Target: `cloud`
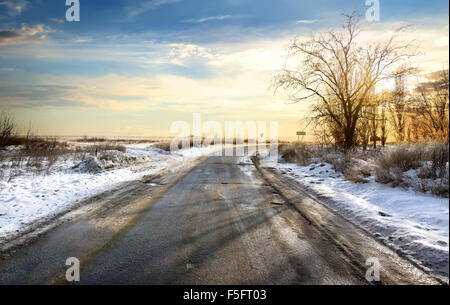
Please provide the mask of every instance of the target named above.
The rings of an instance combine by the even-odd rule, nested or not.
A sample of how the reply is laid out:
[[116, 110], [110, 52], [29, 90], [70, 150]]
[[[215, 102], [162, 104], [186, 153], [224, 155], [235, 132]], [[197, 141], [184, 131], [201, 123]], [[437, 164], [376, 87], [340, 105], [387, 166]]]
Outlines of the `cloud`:
[[231, 50], [222, 50], [220, 54], [218, 54], [208, 63], [220, 69], [242, 71], [254, 71], [258, 73], [265, 73], [267, 74], [282, 69], [286, 59], [287, 54], [286, 47], [289, 43], [291, 36], [284, 36], [280, 35], [280, 37], [263, 39], [261, 40], [244, 42], [239, 44], [235, 44]]
[[189, 19], [182, 22], [189, 23], [201, 23], [209, 21], [218, 20], [224, 20], [233, 18], [233, 16], [229, 15], [224, 15], [220, 16], [213, 16], [196, 19]]
[[310, 20], [302, 19], [297, 21], [296, 20], [296, 24], [312, 24], [317, 22], [317, 20]]
[[47, 38], [46, 34], [54, 31], [50, 27], [40, 24], [33, 27], [21, 26], [23, 27], [19, 29], [9, 30], [0, 30], [0, 46], [5, 45], [9, 45], [24, 44], [41, 42]]
[[164, 5], [169, 4], [175, 3], [183, 1], [184, 0], [153, 0], [149, 1], [146, 1], [135, 6], [127, 8], [128, 16], [128, 17], [133, 18]]
[[[43, 54], [52, 61], [38, 66], [39, 80], [33, 81], [32, 84], [46, 80], [46, 83], [63, 85], [74, 84], [83, 90], [68, 89], [64, 90], [39, 88], [35, 88], [32, 94], [21, 96], [17, 95], [17, 104], [22, 100], [32, 100], [32, 105], [39, 105], [37, 99], [48, 106], [50, 102], [55, 104], [62, 100], [84, 103], [86, 107], [117, 110], [133, 110], [148, 109], [156, 107], [173, 111], [200, 111], [211, 112], [221, 110], [239, 112], [241, 108], [265, 110], [269, 108], [284, 109], [282, 104], [272, 104], [274, 97], [272, 91], [268, 90], [273, 75], [286, 65], [286, 48], [294, 34], [288, 33], [282, 35], [267, 35], [263, 37], [249, 37], [241, 42], [231, 44], [223, 42], [210, 43], [171, 43], [170, 41], [150, 42], [132, 37], [112, 47], [101, 42], [93, 44], [80, 44], [75, 48], [67, 42], [33, 46], [4, 49], [7, 53], [26, 58], [36, 54]], [[448, 56], [444, 52], [448, 52], [448, 48], [438, 47], [431, 42], [445, 36], [445, 29], [430, 29], [426, 28], [409, 35], [424, 37], [428, 56], [422, 59], [426, 65], [433, 64], [439, 68]], [[80, 74], [70, 66], [67, 72], [51, 76], [43, 75], [43, 68], [54, 62], [64, 65], [68, 57], [74, 62], [79, 61], [83, 69], [95, 71], [95, 75]], [[396, 26], [389, 23], [380, 28], [381, 25], [371, 25], [366, 33], [361, 36], [362, 42], [371, 41], [375, 37], [391, 36]], [[196, 78], [192, 73], [202, 69], [212, 71], [208, 77]], [[18, 31], [11, 31], [2, 36], [16, 36]], [[306, 33], [298, 39], [310, 39]], [[0, 97], [0, 103], [6, 102], [5, 97]], [[117, 63], [120, 63], [120, 70], [115, 69]], [[276, 99], [286, 100], [277, 94]], [[101, 72], [105, 66], [108, 74]], [[225, 104], [228, 109], [221, 109]], [[87, 37], [76, 37], [81, 40]], [[173, 64], [177, 65], [175, 70]]]
[[14, 68], [4, 67], [0, 67], [0, 71], [13, 72], [18, 70]]
[[434, 42], [437, 48], [438, 47], [447, 47], [448, 49], [449, 43], [449, 36], [442, 36], [438, 38], [437, 38]]
[[54, 107], [62, 108], [63, 107], [89, 107], [89, 105], [79, 101], [67, 98], [74, 95], [73, 92], [77, 92], [79, 88], [69, 85], [52, 85], [54, 84], [46, 85], [35, 85], [30, 86], [19, 84], [10, 84], [0, 87], [2, 92], [1, 103], [9, 107], [20, 108]]
[[54, 18], [50, 18], [49, 20], [56, 23], [65, 23], [65, 20], [63, 19]]
[[5, 6], [7, 10], [8, 15], [11, 17], [16, 17], [20, 15], [26, 8], [28, 6], [29, 2], [25, 0], [9, 0], [5, 1], [0, 1], [0, 6]]
[[9, 31], [7, 30], [5, 31], [0, 31], [0, 43], [3, 40], [11, 39], [17, 37], [21, 36], [20, 35], [19, 33], [13, 31]]
[[92, 40], [92, 38], [81, 38], [74, 41], [76, 43], [82, 43], [91, 42]]
[[194, 44], [172, 43], [174, 44], [169, 44], [170, 50], [168, 54], [169, 60], [170, 58], [170, 63], [183, 66], [187, 60], [194, 57], [199, 58], [212, 59], [214, 56], [211, 49]]

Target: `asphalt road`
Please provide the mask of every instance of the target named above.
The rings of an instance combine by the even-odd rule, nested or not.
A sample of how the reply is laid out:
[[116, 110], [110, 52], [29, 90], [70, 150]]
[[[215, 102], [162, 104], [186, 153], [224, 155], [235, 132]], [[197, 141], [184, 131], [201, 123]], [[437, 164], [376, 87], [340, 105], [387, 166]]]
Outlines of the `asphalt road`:
[[[253, 164], [243, 163], [236, 157], [211, 157], [182, 175], [166, 181], [160, 177], [150, 179], [108, 198], [108, 202], [94, 212], [75, 217], [51, 230], [34, 241], [10, 253], [0, 261], [0, 284], [67, 284], [64, 276], [66, 269], [65, 262], [68, 257], [77, 257], [81, 263], [81, 281], [77, 284], [370, 284], [365, 278], [364, 246], [358, 245], [350, 251], [361, 251], [358, 256], [343, 250], [330, 234], [325, 234], [297, 209], [257, 171]], [[404, 283], [413, 283], [418, 274], [428, 284], [431, 279], [406, 262], [397, 275], [397, 279], [405, 278]], [[383, 248], [381, 256], [388, 257], [395, 254]], [[383, 246], [378, 245], [371, 248], [376, 250]], [[368, 238], [365, 243], [376, 243]]]

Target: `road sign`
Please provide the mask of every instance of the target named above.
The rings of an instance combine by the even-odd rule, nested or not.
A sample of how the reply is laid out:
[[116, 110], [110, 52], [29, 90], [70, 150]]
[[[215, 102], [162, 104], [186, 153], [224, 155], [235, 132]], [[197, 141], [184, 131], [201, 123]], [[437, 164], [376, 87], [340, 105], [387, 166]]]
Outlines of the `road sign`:
[[306, 134], [306, 132], [302, 131], [297, 131], [296, 134], [298, 138], [298, 143], [300, 140], [300, 136], [305, 136]]

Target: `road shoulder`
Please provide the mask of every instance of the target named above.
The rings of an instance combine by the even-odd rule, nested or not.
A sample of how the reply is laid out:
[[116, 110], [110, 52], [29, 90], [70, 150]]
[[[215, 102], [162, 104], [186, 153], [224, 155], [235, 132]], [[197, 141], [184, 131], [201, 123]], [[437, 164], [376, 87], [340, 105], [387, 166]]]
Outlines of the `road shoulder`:
[[189, 163], [183, 163], [179, 164], [173, 168], [165, 168], [160, 171], [137, 180], [126, 182], [114, 188], [83, 200], [70, 208], [59, 213], [44, 218], [0, 242], [0, 259], [4, 259], [12, 255], [19, 249], [29, 244], [34, 242], [44, 235], [64, 224], [77, 222], [84, 219], [94, 220], [101, 219], [102, 223], [97, 222], [97, 226], [102, 227], [107, 227], [111, 231], [119, 231], [123, 229], [144, 211], [148, 209], [164, 195], [169, 189], [194, 168], [204, 161], [204, 156]]
[[259, 159], [253, 156], [252, 160], [258, 170], [264, 178], [280, 195], [287, 202], [311, 224], [325, 238], [333, 242], [340, 251], [345, 255], [362, 271], [367, 269], [366, 264], [367, 259], [372, 258], [378, 259], [381, 267], [381, 282], [384, 284], [448, 284], [448, 279], [433, 275], [427, 270], [416, 262], [409, 260], [408, 258], [402, 257], [387, 246], [382, 244], [362, 229], [356, 226], [332, 211], [306, 190], [277, 174], [275, 170], [261, 166]]

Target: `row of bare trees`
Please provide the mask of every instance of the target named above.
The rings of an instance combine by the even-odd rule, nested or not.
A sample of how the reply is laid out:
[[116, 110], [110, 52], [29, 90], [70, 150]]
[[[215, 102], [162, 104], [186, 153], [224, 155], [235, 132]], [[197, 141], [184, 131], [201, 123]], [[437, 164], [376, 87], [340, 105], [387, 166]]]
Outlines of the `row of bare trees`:
[[[397, 77], [395, 89], [391, 91], [386, 90], [376, 94], [369, 94], [366, 101], [362, 107], [355, 130], [354, 146], [360, 145], [364, 150], [369, 146], [375, 148], [379, 145], [384, 146], [389, 138], [397, 143], [417, 143], [422, 142], [449, 143], [449, 70], [443, 70], [428, 75], [429, 80], [418, 84], [413, 90], [406, 90], [404, 77]], [[341, 126], [327, 116], [322, 103], [315, 103], [312, 120], [319, 142], [328, 146], [345, 147], [345, 137]], [[338, 108], [340, 103], [332, 103], [333, 111], [342, 117], [342, 113]]]
[[[362, 32], [362, 26], [356, 14], [346, 16], [346, 22], [340, 31], [333, 30], [315, 35], [308, 41], [294, 40], [290, 47], [290, 57], [300, 57], [301, 65], [293, 69], [286, 69], [275, 78], [274, 86], [276, 90], [282, 88], [290, 92], [292, 101], [297, 102], [308, 101], [313, 103], [311, 122], [320, 141], [325, 144], [347, 149], [360, 145], [366, 149], [369, 145], [385, 144], [390, 134], [399, 142], [423, 139], [448, 142], [448, 71], [443, 71], [435, 79], [419, 84], [414, 92], [408, 92], [404, 84], [405, 78], [413, 73], [414, 69], [409, 67], [410, 58], [416, 54], [414, 43], [400, 41], [401, 34], [406, 28], [399, 28], [389, 39], [370, 43], [366, 42], [362, 43], [358, 40]], [[390, 92], [375, 93], [375, 86], [381, 82], [391, 78], [395, 79], [396, 89]]]
[[449, 143], [449, 70], [443, 70], [429, 75], [429, 81], [421, 83], [412, 94], [405, 93], [405, 97], [409, 97], [409, 101], [407, 108], [406, 122], [407, 130], [406, 138], [410, 141], [418, 141], [423, 140]]
[[357, 142], [365, 149], [370, 142], [375, 149], [378, 141], [384, 147], [389, 135], [396, 143], [413, 143], [424, 142], [449, 143], [449, 70], [442, 70], [427, 75], [428, 80], [420, 83], [413, 89], [406, 89], [404, 76], [398, 74], [395, 80], [395, 89], [391, 91], [386, 91], [370, 96], [362, 111], [360, 121], [357, 127]]
[[[390, 131], [393, 140], [398, 143], [411, 143], [426, 142], [449, 143], [449, 70], [442, 70], [427, 75], [427, 81], [420, 82], [414, 89], [408, 90], [405, 85], [405, 80], [403, 75], [397, 75], [395, 79], [395, 89], [392, 91], [384, 91], [379, 94], [372, 97], [369, 104], [364, 107], [368, 110], [364, 111], [361, 120], [360, 133], [364, 134], [366, 129], [368, 129], [370, 136], [370, 140], [375, 148], [377, 140], [384, 146]], [[364, 136], [360, 136], [362, 146], [367, 147]], [[364, 125], [369, 125], [368, 128]]]

